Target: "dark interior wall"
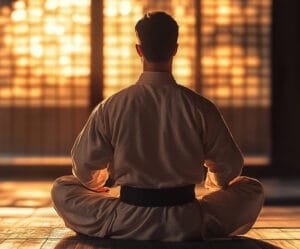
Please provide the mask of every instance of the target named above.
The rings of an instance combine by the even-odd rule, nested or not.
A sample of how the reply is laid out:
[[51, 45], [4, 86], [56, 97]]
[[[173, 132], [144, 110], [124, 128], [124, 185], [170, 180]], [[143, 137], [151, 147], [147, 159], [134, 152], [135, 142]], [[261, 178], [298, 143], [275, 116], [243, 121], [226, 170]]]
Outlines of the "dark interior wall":
[[272, 158], [274, 167], [300, 173], [300, 84], [300, 0], [273, 0], [273, 59], [273, 98], [272, 121], [272, 136], [273, 146]]
[[75, 139], [83, 127], [89, 115], [89, 109], [86, 107], [42, 107], [25, 107], [16, 107], [10, 108], [0, 107], [0, 156], [19, 156], [23, 157], [30, 156], [68, 156], [73, 145]]

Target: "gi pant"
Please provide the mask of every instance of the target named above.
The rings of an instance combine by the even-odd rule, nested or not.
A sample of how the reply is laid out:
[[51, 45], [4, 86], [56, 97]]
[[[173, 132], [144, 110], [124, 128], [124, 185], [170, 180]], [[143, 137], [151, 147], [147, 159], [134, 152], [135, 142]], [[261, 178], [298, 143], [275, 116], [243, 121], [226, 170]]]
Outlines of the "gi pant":
[[247, 232], [254, 223], [263, 205], [264, 198], [262, 185], [257, 180], [246, 177], [237, 177], [227, 188], [210, 193], [202, 197], [202, 199], [180, 206], [164, 207], [141, 207], [129, 205], [125, 203], [105, 192], [98, 193], [87, 189], [73, 176], [64, 176], [57, 179], [54, 183], [52, 190], [52, 197], [55, 209], [65, 222], [66, 226], [77, 232], [82, 234], [104, 238], [150, 240], [172, 241], [195, 240], [207, 239], [239, 235]]

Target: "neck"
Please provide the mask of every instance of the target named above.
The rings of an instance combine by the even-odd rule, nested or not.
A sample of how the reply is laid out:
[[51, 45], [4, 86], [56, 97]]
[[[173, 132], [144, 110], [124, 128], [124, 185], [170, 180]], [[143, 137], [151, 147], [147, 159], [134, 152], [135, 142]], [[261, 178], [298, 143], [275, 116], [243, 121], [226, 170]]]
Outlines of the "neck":
[[145, 60], [143, 62], [143, 71], [158, 72], [167, 72], [172, 73], [172, 60], [168, 61], [169, 62], [157, 63], [152, 63]]

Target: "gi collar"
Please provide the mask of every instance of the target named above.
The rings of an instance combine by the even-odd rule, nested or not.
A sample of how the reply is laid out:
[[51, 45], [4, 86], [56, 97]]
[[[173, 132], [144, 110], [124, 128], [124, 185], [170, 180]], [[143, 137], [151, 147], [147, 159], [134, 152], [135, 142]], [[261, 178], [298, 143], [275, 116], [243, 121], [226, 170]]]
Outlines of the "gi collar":
[[170, 84], [176, 84], [176, 82], [173, 76], [170, 72], [158, 72], [148, 71], [144, 71], [140, 76], [137, 82], [137, 84], [153, 84], [157, 85]]

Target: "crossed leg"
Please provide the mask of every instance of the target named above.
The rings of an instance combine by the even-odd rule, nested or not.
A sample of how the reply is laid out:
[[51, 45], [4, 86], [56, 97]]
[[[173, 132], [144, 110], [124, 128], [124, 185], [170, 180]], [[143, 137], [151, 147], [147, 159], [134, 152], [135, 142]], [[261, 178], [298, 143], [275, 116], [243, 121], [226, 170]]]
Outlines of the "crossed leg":
[[203, 214], [203, 221], [204, 225], [202, 231], [202, 237], [205, 239], [240, 235], [245, 233], [250, 230], [252, 226], [255, 222], [259, 214], [264, 202], [264, 197], [263, 188], [260, 182], [255, 179], [243, 176], [241, 176], [232, 181], [228, 187], [206, 195], [200, 200], [200, 204]]
[[[175, 213], [186, 219], [191, 223], [198, 222], [198, 224], [193, 224], [193, 229], [199, 225], [199, 239], [207, 239], [225, 237], [243, 234], [247, 232], [254, 223], [262, 207], [264, 200], [263, 190], [262, 186], [257, 180], [246, 177], [238, 177], [225, 189], [216, 191], [206, 195], [200, 200], [192, 204], [176, 208], [169, 207], [161, 208], [162, 219], [164, 219], [164, 214], [174, 215], [176, 220]], [[119, 199], [114, 197], [109, 194], [104, 192], [100, 193], [86, 189], [75, 176], [65, 176], [57, 179], [54, 183], [52, 190], [52, 198], [55, 209], [65, 222], [66, 226], [77, 232], [91, 236], [102, 237], [108, 237], [112, 228], [117, 212], [118, 208], [121, 215], [122, 211]], [[134, 239], [134, 237], [130, 237], [130, 230], [138, 224], [145, 221], [139, 219], [144, 211], [137, 207], [132, 207], [130, 213], [136, 213], [133, 218], [134, 226], [130, 225], [130, 228], [122, 230], [127, 233], [121, 238], [127, 238]], [[141, 230], [134, 234], [144, 233], [146, 230]], [[186, 210], [192, 208], [193, 212]], [[145, 236], [141, 238], [152, 239]], [[176, 240], [176, 234], [172, 240]], [[119, 226], [120, 224], [113, 225]], [[199, 213], [193, 213], [194, 211]]]
[[91, 236], [104, 237], [107, 235], [107, 231], [112, 220], [114, 210], [119, 201], [118, 199], [105, 192], [95, 192], [88, 189], [82, 185], [76, 177], [71, 175], [67, 176], [63, 176], [55, 180], [51, 192], [53, 205], [58, 214], [64, 221], [66, 226], [79, 233]]

